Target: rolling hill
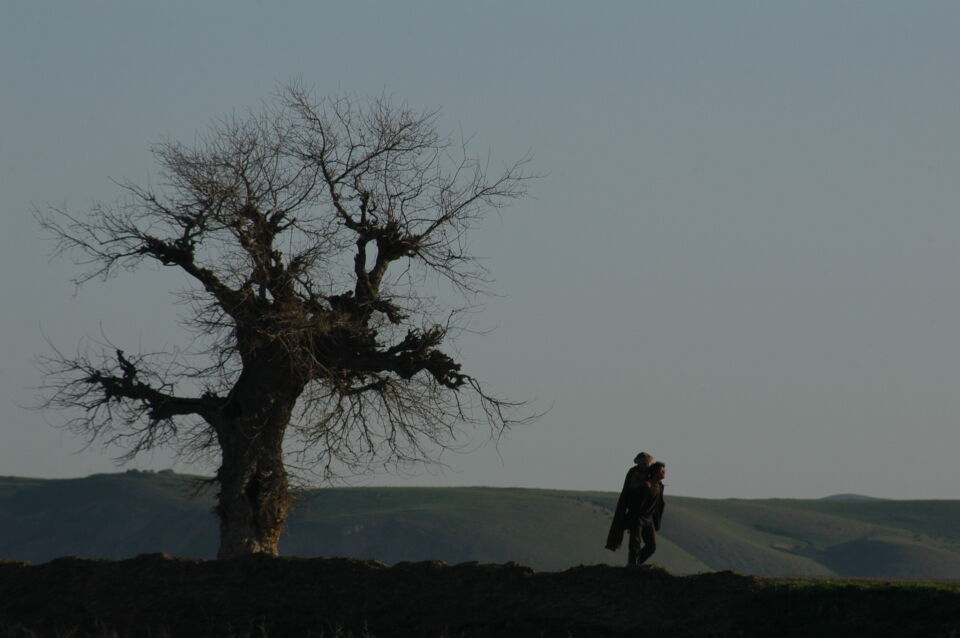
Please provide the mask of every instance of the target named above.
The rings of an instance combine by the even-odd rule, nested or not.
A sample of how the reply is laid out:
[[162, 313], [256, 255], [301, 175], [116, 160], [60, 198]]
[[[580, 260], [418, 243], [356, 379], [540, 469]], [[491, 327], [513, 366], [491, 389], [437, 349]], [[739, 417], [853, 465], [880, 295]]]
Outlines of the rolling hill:
[[[614, 554], [602, 548], [616, 493], [502, 488], [392, 488], [366, 487], [312, 489], [299, 494], [280, 551], [292, 557], [347, 556], [390, 563], [436, 559], [452, 564], [474, 561], [500, 563], [513, 561], [541, 570], [559, 570], [582, 564], [622, 564], [626, 552]], [[960, 579], [960, 501], [902, 501], [867, 499], [784, 500], [702, 499], [669, 495], [655, 563], [679, 574], [728, 569], [755, 575], [830, 576], [923, 579]], [[198, 477], [135, 471], [76, 479], [50, 480], [0, 477], [0, 558], [41, 563], [63, 555], [97, 558], [122, 558], [153, 552], [198, 558], [213, 557], [218, 541], [211, 489]]]

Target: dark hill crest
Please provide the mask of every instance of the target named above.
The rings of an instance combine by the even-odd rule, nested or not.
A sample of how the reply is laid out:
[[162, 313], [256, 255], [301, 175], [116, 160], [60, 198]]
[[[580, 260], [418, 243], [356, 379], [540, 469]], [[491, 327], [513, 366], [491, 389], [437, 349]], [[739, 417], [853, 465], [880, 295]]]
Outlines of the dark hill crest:
[[274, 638], [300, 636], [332, 636], [340, 638], [401, 638], [431, 636], [450, 638], [599, 638], [649, 636], [948, 636], [960, 623], [960, 591], [957, 586], [773, 579], [718, 572], [679, 577], [661, 569], [632, 569], [604, 566], [575, 567], [561, 572], [539, 572], [516, 563], [448, 565], [440, 561], [402, 562], [390, 567], [381, 562], [342, 558], [280, 558], [258, 556], [216, 561], [177, 558], [154, 553], [122, 561], [61, 558], [39, 566], [0, 561], [0, 636], [82, 636], [120, 638], [195, 638]]

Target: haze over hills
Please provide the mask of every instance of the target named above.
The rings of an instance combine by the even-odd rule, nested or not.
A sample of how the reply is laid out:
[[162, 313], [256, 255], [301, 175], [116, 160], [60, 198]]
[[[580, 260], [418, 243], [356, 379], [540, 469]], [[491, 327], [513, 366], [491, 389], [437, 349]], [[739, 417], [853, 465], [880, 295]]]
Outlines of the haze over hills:
[[[602, 549], [617, 493], [503, 488], [318, 488], [301, 493], [281, 543], [281, 553], [294, 556], [347, 556], [391, 562], [439, 559], [451, 564], [472, 561], [503, 563], [513, 561], [541, 570], [559, 570], [582, 564], [625, 562], [625, 549], [615, 554]], [[960, 501], [894, 501], [843, 495], [819, 500], [755, 499], [712, 500], [667, 495], [667, 508], [654, 562], [677, 574], [729, 569], [749, 574], [937, 579], [960, 579]], [[0, 558], [41, 563], [60, 556], [122, 558], [152, 552], [202, 558], [216, 555], [217, 530], [210, 487], [198, 489], [200, 478], [169, 473], [130, 472], [119, 474], [100, 474], [81, 479], [54, 480], [0, 477]]]

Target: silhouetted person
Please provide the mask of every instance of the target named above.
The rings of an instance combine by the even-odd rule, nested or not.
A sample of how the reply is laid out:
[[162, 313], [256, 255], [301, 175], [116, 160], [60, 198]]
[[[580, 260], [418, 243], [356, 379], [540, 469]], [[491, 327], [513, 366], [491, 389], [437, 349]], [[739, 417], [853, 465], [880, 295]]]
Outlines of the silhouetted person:
[[646, 452], [640, 452], [634, 459], [635, 466], [627, 472], [617, 504], [613, 521], [607, 539], [606, 548], [615, 551], [622, 545], [623, 534], [628, 528], [626, 517], [629, 494], [640, 488], [642, 483], [648, 479], [650, 464], [654, 462], [654, 457]]
[[656, 533], [659, 529], [664, 506], [662, 479], [666, 477], [665, 464], [659, 462], [648, 465], [653, 457], [643, 452], [635, 458], [636, 465], [627, 473], [607, 539], [606, 548], [615, 551], [620, 547], [625, 531], [629, 533], [628, 558], [627, 567], [637, 567], [644, 563], [656, 550]]

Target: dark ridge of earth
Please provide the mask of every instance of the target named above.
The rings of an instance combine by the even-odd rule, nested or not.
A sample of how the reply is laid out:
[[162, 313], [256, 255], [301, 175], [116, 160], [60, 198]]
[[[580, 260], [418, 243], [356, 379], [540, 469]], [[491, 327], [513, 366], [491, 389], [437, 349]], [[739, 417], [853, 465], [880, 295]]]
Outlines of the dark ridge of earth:
[[277, 558], [262, 556], [220, 561], [173, 558], [161, 553], [121, 561], [62, 558], [40, 565], [0, 560], [0, 636], [116, 636], [124, 638], [226, 638], [331, 636], [462, 638], [496, 637], [733, 636], [953, 636], [960, 632], [960, 587], [885, 583], [774, 580], [721, 572], [677, 577], [659, 568], [635, 570], [602, 565], [539, 573], [521, 565], [468, 563], [452, 566], [436, 561], [393, 565], [345, 558]]

